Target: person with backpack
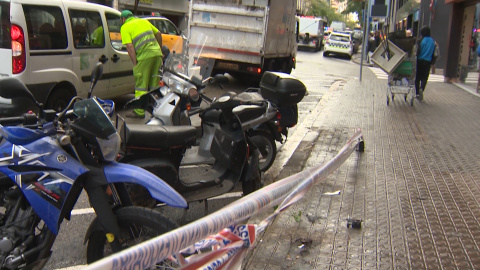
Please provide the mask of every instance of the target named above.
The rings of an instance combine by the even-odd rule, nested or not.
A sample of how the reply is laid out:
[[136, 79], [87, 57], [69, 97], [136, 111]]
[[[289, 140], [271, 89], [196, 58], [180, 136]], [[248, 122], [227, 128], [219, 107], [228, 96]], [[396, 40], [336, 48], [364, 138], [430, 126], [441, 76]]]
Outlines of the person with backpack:
[[425, 26], [420, 29], [421, 38], [417, 44], [416, 59], [417, 57], [416, 69], [415, 88], [417, 97], [420, 101], [423, 100], [423, 95], [428, 79], [432, 63], [435, 63], [435, 59], [434, 55], [435, 51], [435, 40], [430, 37], [430, 28], [427, 26]]

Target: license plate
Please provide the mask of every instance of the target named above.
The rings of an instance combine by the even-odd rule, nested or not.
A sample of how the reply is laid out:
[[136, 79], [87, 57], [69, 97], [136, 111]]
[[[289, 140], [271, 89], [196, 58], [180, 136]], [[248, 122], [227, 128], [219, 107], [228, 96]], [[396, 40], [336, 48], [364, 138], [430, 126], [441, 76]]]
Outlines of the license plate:
[[216, 64], [217, 68], [229, 69], [230, 70], [237, 70], [239, 69], [239, 65], [238, 64], [222, 62], [220, 62]]

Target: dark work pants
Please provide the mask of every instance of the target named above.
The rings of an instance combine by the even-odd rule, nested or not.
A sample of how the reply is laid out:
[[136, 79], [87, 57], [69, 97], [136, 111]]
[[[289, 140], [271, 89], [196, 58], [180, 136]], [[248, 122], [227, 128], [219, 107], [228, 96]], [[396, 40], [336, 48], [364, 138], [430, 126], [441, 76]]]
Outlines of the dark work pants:
[[432, 63], [427, 61], [421, 60], [417, 60], [416, 70], [415, 87], [417, 96], [419, 92], [419, 88], [422, 88], [424, 92], [430, 72], [431, 64]]

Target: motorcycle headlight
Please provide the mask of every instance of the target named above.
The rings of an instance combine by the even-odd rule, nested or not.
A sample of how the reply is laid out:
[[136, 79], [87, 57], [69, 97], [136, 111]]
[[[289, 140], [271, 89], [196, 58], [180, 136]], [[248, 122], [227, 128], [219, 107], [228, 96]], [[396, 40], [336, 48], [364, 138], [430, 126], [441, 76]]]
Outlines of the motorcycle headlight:
[[167, 95], [168, 93], [169, 91], [170, 93], [170, 88], [166, 86], [164, 86], [160, 88], [160, 92], [163, 97]]
[[199, 100], [200, 96], [196, 88], [190, 88], [188, 91], [188, 95], [190, 99], [194, 102], [197, 102]]
[[171, 84], [170, 85], [171, 90], [177, 93], [183, 94], [181, 93], [183, 93], [184, 85], [178, 81], [176, 80], [172, 80]]
[[100, 148], [103, 158], [107, 161], [115, 161], [120, 150], [121, 139], [119, 134], [116, 132], [109, 136], [107, 140], [104, 140], [100, 138], [96, 138]]

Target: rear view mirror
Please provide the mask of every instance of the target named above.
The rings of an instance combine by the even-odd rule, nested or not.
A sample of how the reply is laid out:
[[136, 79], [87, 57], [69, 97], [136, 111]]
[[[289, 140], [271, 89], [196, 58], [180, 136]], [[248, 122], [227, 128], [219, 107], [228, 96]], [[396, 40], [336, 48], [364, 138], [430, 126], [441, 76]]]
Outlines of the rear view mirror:
[[88, 98], [90, 98], [92, 93], [93, 89], [98, 81], [101, 77], [103, 72], [103, 64], [100, 62], [98, 62], [94, 67], [91, 73], [91, 83], [90, 88], [88, 94]]

